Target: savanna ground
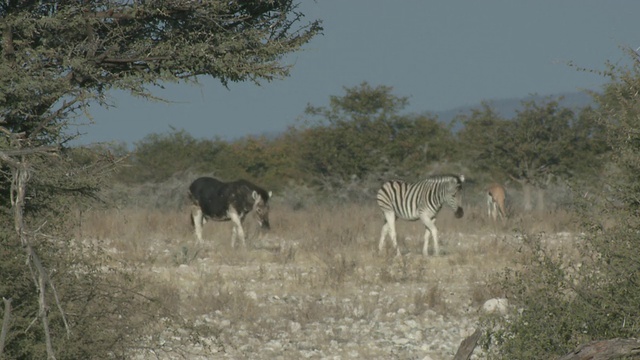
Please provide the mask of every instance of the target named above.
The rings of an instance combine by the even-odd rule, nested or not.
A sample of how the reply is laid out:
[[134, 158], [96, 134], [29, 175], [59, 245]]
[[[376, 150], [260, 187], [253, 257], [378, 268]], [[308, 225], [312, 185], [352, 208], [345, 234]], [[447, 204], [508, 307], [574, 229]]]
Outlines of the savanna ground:
[[[187, 358], [218, 359], [452, 359], [461, 341], [474, 332], [484, 301], [505, 296], [498, 287], [490, 285], [505, 267], [513, 267], [522, 245], [521, 233], [542, 234], [538, 239], [566, 253], [575, 239], [569, 215], [562, 211], [513, 217], [505, 224], [488, 221], [484, 202], [466, 207], [463, 219], [455, 219], [450, 209], [444, 207], [437, 220], [440, 237], [440, 256], [424, 258], [421, 254], [424, 226], [418, 222], [397, 221], [398, 241], [404, 256], [397, 258], [387, 242], [387, 251], [381, 254], [377, 250], [383, 218], [374, 201], [362, 204], [307, 205], [296, 209], [277, 197], [272, 200], [270, 216], [272, 231], [261, 233], [251, 213], [246, 219], [247, 247], [234, 249], [230, 247], [231, 223], [208, 222], [204, 227], [204, 242], [198, 245], [192, 232], [187, 205], [173, 210], [128, 208], [95, 210], [84, 213], [78, 236], [96, 244], [110, 254], [113, 264], [125, 264], [147, 281], [156, 296], [168, 307], [202, 328], [208, 340], [181, 350]], [[173, 356], [142, 351], [133, 358], [169, 358]], [[476, 349], [473, 358], [483, 358], [482, 349]]]

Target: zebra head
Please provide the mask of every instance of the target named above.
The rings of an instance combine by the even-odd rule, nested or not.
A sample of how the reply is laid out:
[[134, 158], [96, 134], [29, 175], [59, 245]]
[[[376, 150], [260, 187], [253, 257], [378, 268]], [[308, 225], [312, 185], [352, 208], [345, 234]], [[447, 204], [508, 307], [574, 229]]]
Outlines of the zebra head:
[[462, 202], [461, 195], [462, 185], [465, 179], [463, 175], [454, 176], [450, 178], [452, 179], [447, 183], [446, 198], [446, 203], [454, 210], [456, 218], [460, 218], [464, 216], [464, 211], [462, 207]]
[[254, 201], [253, 206], [253, 210], [260, 225], [264, 229], [270, 229], [269, 218], [269, 206], [268, 201], [273, 193], [269, 191], [268, 193], [262, 194], [254, 190], [251, 195]]

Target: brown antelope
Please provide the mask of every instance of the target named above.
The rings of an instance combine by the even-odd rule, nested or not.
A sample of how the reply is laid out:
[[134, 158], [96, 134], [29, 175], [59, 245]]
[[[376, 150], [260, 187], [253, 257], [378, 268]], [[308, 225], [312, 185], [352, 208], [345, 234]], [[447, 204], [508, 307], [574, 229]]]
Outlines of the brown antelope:
[[505, 221], [506, 217], [505, 202], [505, 190], [503, 186], [497, 183], [493, 183], [487, 187], [487, 197], [488, 213], [489, 217], [496, 221], [499, 214], [502, 221]]

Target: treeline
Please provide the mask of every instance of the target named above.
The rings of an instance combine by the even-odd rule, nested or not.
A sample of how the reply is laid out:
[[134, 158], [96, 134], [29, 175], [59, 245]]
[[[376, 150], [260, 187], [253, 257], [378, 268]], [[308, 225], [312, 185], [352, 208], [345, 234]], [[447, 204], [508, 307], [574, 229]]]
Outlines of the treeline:
[[[366, 83], [346, 89], [342, 96], [331, 96], [328, 107], [307, 106], [302, 119], [278, 136], [249, 136], [235, 141], [196, 138], [183, 130], [174, 129], [165, 134], [151, 134], [136, 144], [116, 178], [125, 184], [155, 183], [162, 182], [178, 174], [211, 174], [226, 180], [246, 178], [278, 191], [296, 184], [307, 186], [320, 191], [341, 191], [354, 183], [365, 189], [377, 187], [382, 179], [394, 177], [414, 179], [435, 173], [463, 173], [474, 183], [483, 185], [489, 181], [511, 181], [522, 186], [525, 198], [524, 208], [531, 207], [532, 190], [542, 191], [553, 183], [564, 182], [592, 183], [598, 177], [603, 165], [603, 155], [608, 151], [603, 130], [596, 120], [596, 111], [590, 107], [577, 110], [561, 107], [558, 99], [549, 98], [538, 102], [524, 102], [514, 118], [502, 118], [496, 111], [486, 104], [445, 124], [432, 114], [408, 114], [404, 110], [408, 104], [408, 98], [394, 95], [392, 87], [384, 86], [373, 87]], [[596, 103], [602, 100], [602, 95], [593, 94]], [[117, 151], [123, 156], [127, 153], [123, 148]]]

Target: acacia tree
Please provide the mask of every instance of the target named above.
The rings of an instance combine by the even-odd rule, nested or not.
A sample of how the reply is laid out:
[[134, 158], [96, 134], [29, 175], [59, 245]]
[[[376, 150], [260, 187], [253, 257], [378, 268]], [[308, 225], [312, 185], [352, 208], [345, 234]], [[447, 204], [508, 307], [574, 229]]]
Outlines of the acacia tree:
[[[549, 183], [553, 177], [558, 175], [565, 170], [562, 166], [564, 157], [574, 157], [567, 152], [571, 149], [568, 145], [573, 138], [571, 126], [574, 116], [574, 112], [566, 108], [560, 108], [558, 102], [550, 101], [543, 105], [539, 105], [532, 101], [523, 103], [523, 109], [518, 111], [513, 123], [506, 130], [508, 142], [500, 149], [503, 158], [509, 169], [508, 174], [510, 178], [522, 185], [524, 194], [524, 202], [525, 210], [531, 210], [531, 188], [544, 189]], [[542, 192], [538, 192], [538, 207], [541, 211], [544, 207]]]
[[[108, 91], [119, 89], [144, 98], [153, 98], [150, 86], [160, 86], [168, 82], [197, 82], [198, 76], [208, 76], [219, 79], [224, 85], [238, 81], [267, 81], [288, 75], [289, 67], [283, 60], [283, 56], [298, 49], [322, 30], [319, 21], [303, 22], [303, 14], [297, 10], [297, 4], [289, 0], [209, 0], [201, 1], [179, 0], [94, 0], [80, 1], [58, 0], [9, 0], [0, 2], [1, 55], [0, 60], [0, 156], [6, 198], [11, 198], [4, 216], [12, 216], [17, 240], [25, 250], [38, 292], [39, 311], [47, 357], [54, 358], [54, 340], [49, 330], [49, 297], [52, 284], [48, 276], [47, 262], [39, 258], [36, 233], [48, 231], [52, 225], [37, 225], [28, 215], [42, 197], [34, 196], [28, 184], [38, 184], [38, 177], [77, 179], [73, 171], [52, 171], [52, 163], [65, 158], [64, 145], [72, 136], [67, 136], [65, 131], [75, 115], [88, 114], [91, 104], [108, 105]], [[45, 191], [72, 194], [95, 190], [96, 186], [72, 185], [62, 180], [46, 187]], [[104, 161], [105, 166], [80, 168], [86, 174], [107, 169], [114, 162]]]
[[302, 167], [325, 179], [345, 181], [351, 179], [363, 179], [370, 175], [388, 174], [410, 176], [424, 175], [428, 164], [447, 160], [454, 148], [450, 129], [436, 120], [426, 115], [402, 114], [401, 112], [408, 104], [408, 98], [394, 95], [392, 86], [372, 86], [365, 82], [352, 88], [345, 88], [344, 96], [331, 96], [328, 107], [307, 106], [305, 113], [306, 126], [290, 130], [299, 132], [300, 144], [300, 162]]
[[469, 156], [475, 169], [493, 174], [497, 177], [509, 178], [517, 182], [522, 186], [524, 195], [523, 205], [525, 211], [531, 210], [532, 198], [532, 189], [538, 189], [538, 208], [544, 208], [543, 191], [553, 179], [570, 177], [584, 170], [586, 161], [590, 163], [591, 168], [597, 168], [596, 154], [603, 149], [600, 142], [594, 135], [595, 125], [589, 116], [577, 116], [571, 109], [560, 107], [558, 101], [548, 101], [540, 105], [533, 101], [522, 102], [523, 108], [517, 112], [516, 117], [510, 120], [500, 118], [486, 103], [482, 109], [473, 111], [469, 116], [460, 119], [465, 127], [459, 132], [459, 139], [470, 147]]
[[465, 145], [465, 155], [472, 169], [480, 173], [489, 174], [490, 180], [497, 181], [507, 177], [503, 164], [497, 160], [500, 149], [504, 143], [510, 140], [503, 137], [505, 128], [509, 125], [509, 120], [502, 118], [488, 103], [483, 102], [479, 108], [472, 109], [469, 114], [459, 115], [454, 121], [463, 125], [463, 126], [457, 134], [458, 139], [460, 143]]
[[637, 178], [640, 171], [640, 55], [629, 48], [630, 62], [629, 67], [609, 63], [607, 71], [601, 72], [611, 80], [603, 88], [602, 94], [593, 94], [598, 106], [589, 117], [601, 132], [594, 140], [603, 142], [608, 151], [602, 155], [607, 165], [585, 190], [576, 185], [581, 195], [588, 189], [590, 196], [575, 196], [575, 206], [583, 226], [579, 241], [575, 243], [577, 256], [561, 254], [545, 246], [534, 236], [525, 236], [521, 252], [528, 255], [520, 258], [518, 266], [504, 272], [499, 280], [512, 306], [509, 316], [491, 317], [483, 319], [483, 326], [486, 331], [483, 343], [496, 351], [490, 358], [511, 359], [552, 359], [637, 358], [637, 345], [627, 346], [640, 336], [640, 261], [640, 249], [637, 245], [640, 238], [640, 183]]

